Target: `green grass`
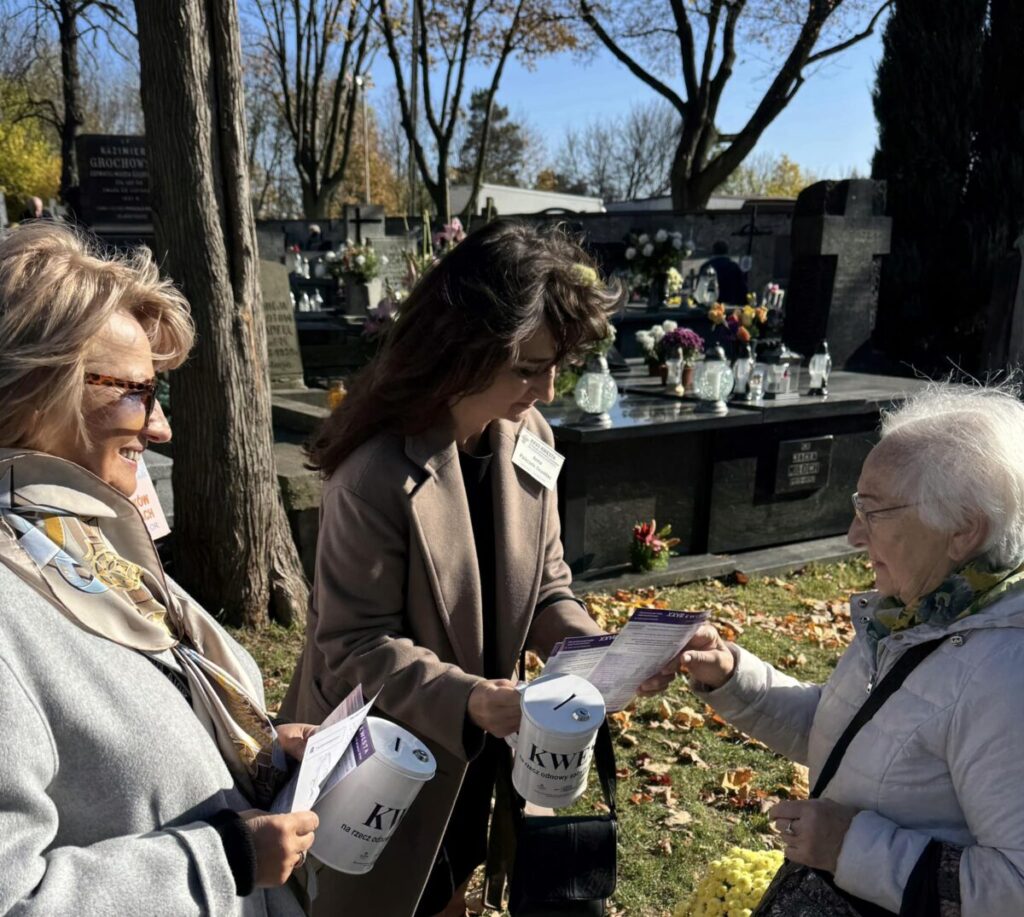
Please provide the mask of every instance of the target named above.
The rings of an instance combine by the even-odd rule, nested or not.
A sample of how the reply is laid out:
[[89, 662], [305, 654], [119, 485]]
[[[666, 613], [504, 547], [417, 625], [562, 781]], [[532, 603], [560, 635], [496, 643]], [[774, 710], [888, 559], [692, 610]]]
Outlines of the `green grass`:
[[[708, 863], [732, 846], [760, 849], [775, 845], [763, 810], [793, 783], [794, 769], [791, 763], [708, 718], [702, 727], [688, 728], [672, 720], [664, 729], [662, 698], [639, 701], [630, 713], [628, 729], [615, 724], [618, 768], [619, 850], [618, 887], [613, 901], [617, 912], [632, 917], [662, 917], [687, 897]], [[676, 609], [709, 609], [720, 623], [742, 627], [737, 642], [798, 678], [817, 682], [827, 678], [842, 650], [840, 641], [819, 639], [829, 628], [813, 632], [807, 628], [817, 614], [824, 620], [837, 611], [840, 631], [844, 630], [841, 605], [854, 592], [870, 588], [873, 573], [863, 559], [841, 563], [811, 566], [783, 578], [753, 578], [745, 584], [711, 580], [643, 595], [592, 596], [591, 607], [601, 621], [612, 626], [646, 598]], [[234, 632], [259, 661], [267, 686], [268, 703], [275, 706], [282, 697], [302, 643], [302, 634], [272, 627], [259, 633]], [[739, 768], [753, 769], [751, 800], [742, 806], [721, 787], [725, 772]], [[705, 707], [679, 678], [663, 697], [673, 715], [686, 706], [703, 715]], [[650, 793], [651, 778], [641, 767], [645, 762], [667, 766], [673, 800], [666, 805], [664, 786]], [[587, 793], [572, 811], [589, 814], [601, 798], [594, 778]], [[679, 761], [679, 750], [692, 747], [708, 768]], [[673, 830], [663, 824], [670, 815], [683, 810], [692, 820]]]

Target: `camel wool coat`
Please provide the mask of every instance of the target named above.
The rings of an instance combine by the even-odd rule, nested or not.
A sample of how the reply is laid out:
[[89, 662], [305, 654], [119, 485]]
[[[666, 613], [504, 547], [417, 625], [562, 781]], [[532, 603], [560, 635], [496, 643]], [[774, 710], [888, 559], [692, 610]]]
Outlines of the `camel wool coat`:
[[601, 632], [570, 592], [571, 575], [562, 555], [556, 495], [511, 462], [521, 427], [553, 446], [551, 429], [535, 409], [520, 424], [499, 419], [489, 426], [495, 526], [495, 605], [484, 610], [471, 521], [455, 442], [450, 432], [438, 428], [416, 436], [381, 433], [355, 450], [328, 479], [323, 493], [316, 566], [306, 643], [281, 712], [285, 719], [318, 724], [360, 682], [367, 697], [381, 691], [374, 712], [397, 722], [424, 740], [437, 758], [437, 775], [423, 789], [373, 869], [363, 876], [348, 876], [326, 868], [319, 871], [315, 916], [376, 914], [397, 917], [413, 914], [433, 864], [469, 761], [483, 748], [484, 733], [465, 728], [468, 697], [483, 677], [483, 613], [495, 615], [496, 654], [502, 675], [512, 677], [523, 646], [545, 655], [556, 641], [570, 635]]

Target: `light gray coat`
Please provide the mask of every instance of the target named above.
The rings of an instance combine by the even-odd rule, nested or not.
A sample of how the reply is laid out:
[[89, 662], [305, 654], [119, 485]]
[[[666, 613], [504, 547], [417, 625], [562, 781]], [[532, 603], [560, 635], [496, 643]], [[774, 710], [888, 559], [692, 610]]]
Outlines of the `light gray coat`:
[[[123, 915], [244, 915], [248, 917], [297, 917], [303, 912], [288, 890], [257, 891], [245, 899], [236, 896], [234, 882], [219, 836], [203, 819], [225, 808], [240, 810], [252, 807], [237, 791], [217, 748], [189, 705], [162, 672], [144, 655], [79, 628], [4, 565], [0, 564], [0, 889], [0, 913], [43, 917]], [[262, 685], [252, 660], [236, 643], [237, 654]]]
[[839, 888], [898, 913], [906, 882], [930, 838], [965, 847], [960, 865], [961, 917], [1005, 917], [1024, 913], [1024, 798], [1019, 785], [1024, 749], [1024, 595], [1010, 593], [980, 613], [943, 628], [921, 625], [881, 640], [877, 663], [862, 633], [879, 600], [877, 593], [854, 597], [851, 605], [857, 636], [824, 686], [801, 683], [740, 648], [734, 648], [737, 664], [733, 677], [721, 689], [701, 693], [725, 719], [790, 758], [809, 765], [812, 786], [832, 747], [867, 696], [869, 686], [877, 684], [904, 651], [917, 643], [945, 636], [944, 643], [925, 659], [855, 738], [823, 796], [862, 810], [854, 819], [841, 847], [835, 879]]

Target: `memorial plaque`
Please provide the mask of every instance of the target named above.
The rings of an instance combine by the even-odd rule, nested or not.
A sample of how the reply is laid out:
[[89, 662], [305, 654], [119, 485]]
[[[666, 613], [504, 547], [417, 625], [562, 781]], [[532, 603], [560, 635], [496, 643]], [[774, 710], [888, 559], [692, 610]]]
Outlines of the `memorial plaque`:
[[288, 270], [280, 263], [260, 259], [260, 278], [262, 293], [271, 384], [273, 390], [304, 388], [303, 368], [290, 293]]
[[145, 140], [144, 136], [116, 135], [79, 135], [77, 142], [80, 177], [78, 212], [81, 219], [92, 227], [119, 227], [150, 228], [152, 223], [149, 180], [146, 161]]
[[832, 435], [812, 439], [783, 441], [779, 443], [774, 494], [787, 494], [821, 489], [828, 484], [830, 470], [833, 441]]

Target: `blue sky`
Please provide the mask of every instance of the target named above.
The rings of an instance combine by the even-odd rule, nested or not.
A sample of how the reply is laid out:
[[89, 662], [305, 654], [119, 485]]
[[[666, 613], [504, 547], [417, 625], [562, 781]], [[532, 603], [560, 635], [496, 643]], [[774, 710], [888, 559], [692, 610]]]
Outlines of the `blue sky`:
[[[877, 136], [871, 100], [875, 69], [881, 54], [881, 23], [873, 36], [826, 62], [804, 83], [794, 100], [764, 133], [756, 151], [783, 154], [823, 178], [841, 178], [854, 168], [867, 175]], [[544, 141], [552, 157], [560, 147], [567, 125], [581, 125], [595, 118], [620, 115], [634, 103], [656, 99], [657, 95], [605, 52], [585, 63], [569, 53], [542, 60], [532, 72], [513, 62], [508, 65], [497, 99], [517, 116], [525, 118]], [[720, 111], [719, 125], [726, 131], [738, 129], [749, 115], [767, 84], [762, 63], [740, 61], [726, 91]], [[379, 55], [373, 70], [378, 92], [393, 85], [393, 75], [386, 55]], [[487, 73], [470, 74], [469, 87], [484, 85]]]

